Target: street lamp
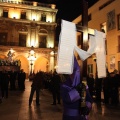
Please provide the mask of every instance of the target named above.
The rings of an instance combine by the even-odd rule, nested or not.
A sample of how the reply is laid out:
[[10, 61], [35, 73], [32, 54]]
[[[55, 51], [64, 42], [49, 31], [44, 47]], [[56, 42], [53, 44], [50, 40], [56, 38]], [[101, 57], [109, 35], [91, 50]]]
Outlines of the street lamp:
[[33, 67], [32, 69], [33, 63], [34, 60], [35, 62], [36, 58], [36, 54], [34, 50], [34, 47], [32, 45], [31, 49], [28, 54], [28, 60], [30, 61], [31, 71], [30, 69], [30, 74], [34, 73], [33, 72]]

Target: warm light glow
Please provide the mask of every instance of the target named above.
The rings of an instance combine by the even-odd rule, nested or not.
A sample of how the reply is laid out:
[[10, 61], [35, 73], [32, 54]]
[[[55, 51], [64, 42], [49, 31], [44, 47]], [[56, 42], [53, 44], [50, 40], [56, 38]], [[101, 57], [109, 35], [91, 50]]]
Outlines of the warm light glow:
[[10, 50], [12, 54], [14, 51], [11, 47]]
[[53, 41], [48, 41], [48, 46], [46, 47], [50, 48], [53, 48], [54, 46]]
[[0, 17], [2, 17], [3, 12], [3, 8], [0, 7]]
[[33, 55], [35, 53], [34, 50], [31, 50], [30, 53], [31, 54]]
[[33, 2], [33, 6], [37, 6], [37, 2]]
[[49, 12], [46, 17], [46, 21], [48, 22], [52, 22], [52, 16]]
[[35, 40], [32, 39], [31, 42], [31, 46], [35, 46]]
[[34, 50], [32, 49], [34, 49], [33, 46], [32, 46], [28, 56], [28, 60], [31, 61], [35, 61], [36, 59], [36, 55]]
[[55, 9], [56, 7], [55, 3], [54, 5], [53, 3], [51, 6], [52, 9]]
[[36, 15], [34, 15], [36, 14], [32, 15], [32, 20], [35, 21], [36, 21]]
[[50, 70], [54, 71], [54, 57], [50, 57], [50, 65], [49, 63]]
[[53, 68], [57, 69], [59, 67], [57, 65]]
[[51, 50], [50, 55], [54, 55], [54, 51], [52, 51]]
[[88, 41], [88, 34], [87, 30], [85, 30], [83, 35], [83, 39], [84, 43]]
[[21, 11], [20, 9], [13, 8], [9, 8], [9, 15], [8, 13], [9, 18], [13, 18], [20, 19]]

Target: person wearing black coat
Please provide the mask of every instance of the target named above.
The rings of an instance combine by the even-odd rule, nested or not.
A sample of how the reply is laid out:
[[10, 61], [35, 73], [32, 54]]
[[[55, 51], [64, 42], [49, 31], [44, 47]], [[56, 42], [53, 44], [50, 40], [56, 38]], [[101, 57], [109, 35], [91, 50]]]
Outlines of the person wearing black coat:
[[93, 99], [94, 86], [94, 81], [93, 74], [91, 72], [87, 78], [87, 86], [88, 84], [90, 94]]
[[101, 102], [101, 94], [102, 86], [102, 82], [103, 78], [98, 78], [97, 74], [95, 80], [95, 84], [96, 96], [96, 102]]
[[26, 74], [22, 68], [18, 74], [18, 86], [19, 90], [20, 90], [24, 91], [25, 89], [25, 84]]
[[42, 72], [38, 72], [40, 73], [36, 73], [33, 79], [32, 85], [31, 86], [31, 90], [29, 100], [29, 105], [30, 107], [33, 99], [34, 92], [36, 91], [36, 104], [37, 106], [40, 105], [39, 100], [40, 89], [41, 89], [43, 85], [42, 84], [43, 75]]
[[2, 103], [2, 71], [0, 71], [0, 103]]
[[118, 83], [119, 80], [117, 76], [116, 76], [114, 72], [111, 72], [110, 75], [110, 80], [109, 78], [110, 84], [110, 90], [111, 104], [114, 105], [118, 105], [119, 101], [119, 94], [118, 90], [119, 84], [118, 85], [119, 81]]
[[2, 90], [2, 98], [5, 98], [3, 97], [8, 98], [8, 91], [9, 77], [7, 71], [3, 71], [2, 74], [1, 88]]
[[11, 70], [9, 74], [10, 76], [10, 90], [16, 90], [16, 84], [15, 86], [16, 81], [16, 77], [17, 75], [15, 71], [13, 69], [12, 72]]
[[57, 73], [56, 70], [53, 74], [52, 80], [51, 81], [52, 93], [53, 97], [53, 101], [52, 105], [56, 105], [56, 99], [59, 105], [60, 103], [60, 85], [61, 81], [60, 77]]

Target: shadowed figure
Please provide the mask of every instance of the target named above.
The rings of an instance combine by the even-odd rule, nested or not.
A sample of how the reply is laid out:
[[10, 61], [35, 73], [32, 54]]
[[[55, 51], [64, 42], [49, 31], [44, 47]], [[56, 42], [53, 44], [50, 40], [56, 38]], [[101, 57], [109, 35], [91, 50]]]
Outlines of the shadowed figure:
[[81, 115], [83, 111], [81, 111], [81, 106], [80, 108], [81, 102], [81, 96], [80, 91], [81, 93], [80, 89], [78, 89], [80, 85], [80, 68], [77, 62], [76, 58], [74, 58], [74, 63], [73, 74], [69, 75], [64, 75], [64, 76], [66, 80], [66, 81], [61, 84], [61, 94], [63, 102], [63, 116], [62, 120], [84, 120], [88, 119], [86, 118], [89, 113], [88, 111], [90, 111], [92, 106], [92, 99], [89, 93], [88, 88], [87, 86], [86, 91], [86, 106], [84, 110], [85, 115], [83, 118]]

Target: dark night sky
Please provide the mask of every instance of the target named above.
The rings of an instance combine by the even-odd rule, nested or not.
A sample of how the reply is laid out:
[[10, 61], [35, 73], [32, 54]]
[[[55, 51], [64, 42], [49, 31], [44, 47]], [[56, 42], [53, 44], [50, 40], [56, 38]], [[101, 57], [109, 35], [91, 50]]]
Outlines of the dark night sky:
[[[30, 1], [37, 1], [43, 3], [52, 4], [52, 3], [56, 4], [58, 10], [57, 14], [57, 18], [60, 18], [68, 21], [72, 21], [73, 20], [80, 15], [81, 11], [81, 0], [27, 0]], [[85, 0], [88, 1], [88, 7], [89, 7], [95, 3], [95, 2], [99, 0]]]

